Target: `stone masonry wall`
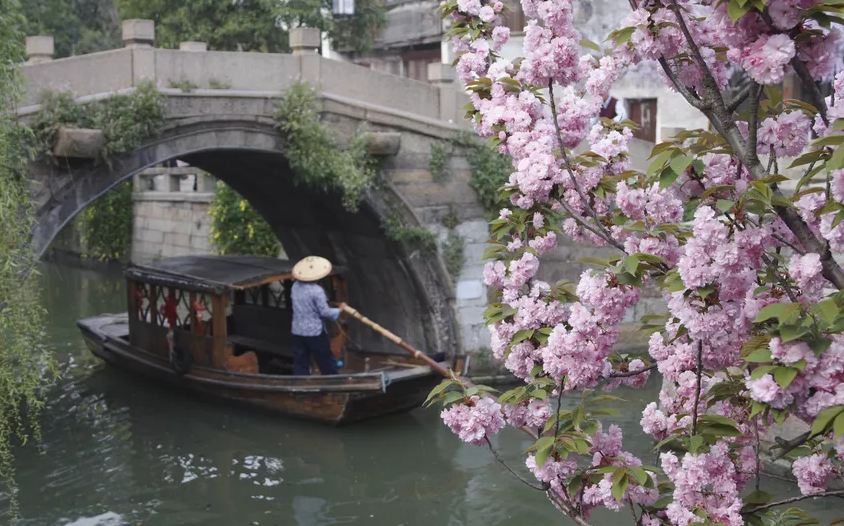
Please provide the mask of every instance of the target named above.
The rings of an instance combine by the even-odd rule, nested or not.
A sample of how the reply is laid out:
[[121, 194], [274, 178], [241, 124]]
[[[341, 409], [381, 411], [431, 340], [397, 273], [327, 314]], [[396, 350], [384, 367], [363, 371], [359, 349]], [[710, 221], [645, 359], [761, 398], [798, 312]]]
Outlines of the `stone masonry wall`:
[[135, 178], [133, 197], [133, 223], [131, 261], [137, 263], [145, 263], [166, 257], [211, 253], [209, 208], [214, 196], [213, 189], [214, 179], [190, 167], [174, 168], [156, 168], [148, 170]]

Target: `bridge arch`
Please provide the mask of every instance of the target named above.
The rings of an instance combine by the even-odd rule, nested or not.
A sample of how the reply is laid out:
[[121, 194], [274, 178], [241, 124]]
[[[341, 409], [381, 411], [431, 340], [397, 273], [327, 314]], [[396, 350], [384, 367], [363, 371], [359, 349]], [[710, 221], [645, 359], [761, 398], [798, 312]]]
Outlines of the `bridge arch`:
[[[412, 211], [389, 185], [380, 185], [366, 194], [357, 213], [350, 213], [342, 207], [339, 196], [296, 183], [284, 154], [284, 144], [271, 119], [263, 116], [204, 115], [171, 121], [159, 135], [132, 152], [95, 165], [91, 162], [35, 163], [32, 168], [46, 184], [41, 192], [32, 242], [39, 254], [43, 253], [58, 233], [78, 213], [113, 187], [152, 166], [177, 158], [206, 171], [225, 182], [242, 195], [271, 225], [292, 260], [308, 254], [322, 255], [347, 269], [351, 302], [368, 315], [429, 352], [453, 352], [459, 348], [456, 319], [452, 308], [449, 282], [439, 258], [404, 249], [385, 237], [382, 226], [386, 214], [398, 212], [409, 222], [416, 220]], [[359, 344], [371, 349], [390, 350], [389, 344], [362, 327], [354, 327], [350, 336]]]

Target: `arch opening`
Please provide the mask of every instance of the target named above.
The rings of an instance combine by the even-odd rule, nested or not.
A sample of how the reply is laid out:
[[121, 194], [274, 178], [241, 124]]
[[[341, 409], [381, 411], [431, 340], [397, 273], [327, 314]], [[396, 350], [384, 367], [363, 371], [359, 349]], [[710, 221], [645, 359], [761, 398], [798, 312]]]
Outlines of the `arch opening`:
[[[448, 286], [444, 284], [438, 261], [418, 254], [409, 254], [385, 236], [382, 226], [383, 213], [396, 202], [383, 189], [368, 193], [357, 212], [351, 213], [343, 207], [338, 196], [322, 190], [295, 184], [277, 134], [269, 126], [237, 125], [227, 122], [221, 126], [183, 127], [173, 129], [133, 153], [115, 160], [110, 166], [91, 166], [73, 173], [73, 183], [53, 194], [52, 199], [39, 208], [33, 241], [42, 253], [61, 228], [86, 206], [113, 187], [149, 167], [171, 160], [179, 159], [218, 178], [242, 195], [271, 226], [278, 237], [289, 259], [294, 260], [309, 254], [321, 255], [346, 269], [350, 303], [373, 319], [429, 353], [457, 351], [456, 323], [450, 303]], [[383, 352], [397, 352], [391, 344], [364, 327], [352, 323], [349, 337], [360, 347]], [[49, 170], [59, 177], [65, 175], [55, 173], [60, 167], [50, 165]]]

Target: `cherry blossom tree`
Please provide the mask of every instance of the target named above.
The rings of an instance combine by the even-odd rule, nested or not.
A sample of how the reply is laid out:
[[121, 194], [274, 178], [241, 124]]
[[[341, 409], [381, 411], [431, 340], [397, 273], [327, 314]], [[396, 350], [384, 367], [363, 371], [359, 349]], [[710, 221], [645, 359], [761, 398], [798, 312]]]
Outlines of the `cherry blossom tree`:
[[[433, 390], [428, 401], [443, 403], [442, 420], [462, 441], [491, 447], [490, 437], [509, 424], [536, 438], [524, 462], [537, 480], [525, 482], [542, 490], [560, 511], [584, 526], [596, 506], [629, 512], [635, 524], [778, 524], [803, 512], [785, 506], [805, 498], [844, 495], [829, 486], [844, 474], [844, 271], [832, 254], [844, 250], [844, 76], [841, 70], [842, 0], [630, 0], [627, 19], [600, 45], [581, 39], [573, 22], [574, 0], [520, 0], [527, 19], [522, 58], [507, 61], [498, 53], [511, 36], [502, 22], [502, 1], [446, 0], [441, 4], [458, 57], [456, 68], [472, 97], [468, 114], [476, 131], [512, 158], [513, 172], [501, 195], [509, 204], [489, 226], [493, 238], [484, 277], [497, 296], [486, 311], [494, 357], [524, 383], [503, 394], [456, 376]], [[612, 86], [627, 70], [650, 66], [710, 121], [708, 129], [688, 130], [654, 146], [646, 172], [631, 168], [628, 148], [635, 123], [597, 119]], [[621, 430], [600, 420], [611, 413], [609, 390], [620, 385], [642, 386], [655, 369], [662, 375], [662, 390], [641, 414], [641, 429], [655, 440], [660, 464], [652, 467], [624, 449]], [[537, 274], [543, 257], [563, 236], [609, 249], [614, 255], [574, 284], [541, 282]], [[666, 316], [646, 319], [642, 329], [651, 332], [647, 357], [630, 357], [614, 351], [624, 313], [638, 302], [644, 287], [660, 292], [667, 306]], [[760, 490], [760, 455], [790, 460], [800, 493], [782, 501]], [[800, 436], [779, 438], [772, 448], [761, 440], [787, 418], [801, 419], [809, 430]], [[792, 70], [801, 82], [807, 101], [784, 99], [778, 85]], [[558, 400], [575, 393], [584, 402], [565, 410]]]

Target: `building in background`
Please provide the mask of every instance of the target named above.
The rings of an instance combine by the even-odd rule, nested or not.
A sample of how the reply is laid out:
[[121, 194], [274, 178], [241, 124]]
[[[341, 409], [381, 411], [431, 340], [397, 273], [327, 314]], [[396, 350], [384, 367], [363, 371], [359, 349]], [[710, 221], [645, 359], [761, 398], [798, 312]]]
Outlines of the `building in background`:
[[[432, 63], [451, 63], [452, 56], [444, 37], [443, 25], [438, 13], [439, 2], [435, 0], [386, 0], [388, 22], [372, 50], [364, 54], [355, 54], [337, 50], [337, 58], [344, 58], [366, 67], [424, 81], [437, 80], [428, 78], [429, 70], [428, 65]], [[651, 66], [645, 65], [631, 71], [613, 87], [611, 95], [620, 101], [627, 117], [639, 123], [640, 128], [635, 135], [644, 140], [654, 142], [669, 138], [682, 129], [706, 127], [708, 123], [705, 117], [692, 107], [677, 93], [665, 85], [662, 74]], [[617, 0], [595, 0], [576, 3], [576, 24], [585, 38], [601, 43], [612, 30], [616, 28], [628, 13], [627, 9], [620, 9]], [[523, 32], [526, 20], [518, 0], [507, 0], [505, 22], [511, 30], [511, 40], [502, 51], [503, 57], [512, 58], [522, 55]]]

